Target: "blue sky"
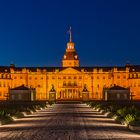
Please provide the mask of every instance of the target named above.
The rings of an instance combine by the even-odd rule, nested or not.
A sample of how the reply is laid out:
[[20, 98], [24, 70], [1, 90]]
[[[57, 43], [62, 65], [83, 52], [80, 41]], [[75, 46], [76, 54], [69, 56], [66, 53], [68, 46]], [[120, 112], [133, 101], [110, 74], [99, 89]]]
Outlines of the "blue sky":
[[17, 66], [61, 66], [61, 60], [66, 48], [66, 44], [68, 41], [69, 37], [67, 33], [69, 26], [72, 26], [73, 38], [73, 42], [75, 43], [75, 47], [79, 56], [81, 66], [97, 66], [124, 65], [128, 62], [132, 64], [140, 64], [140, 0], [71, 0], [1, 0], [0, 3], [0, 59], [0, 65], [10, 65], [10, 63], [13, 63]]

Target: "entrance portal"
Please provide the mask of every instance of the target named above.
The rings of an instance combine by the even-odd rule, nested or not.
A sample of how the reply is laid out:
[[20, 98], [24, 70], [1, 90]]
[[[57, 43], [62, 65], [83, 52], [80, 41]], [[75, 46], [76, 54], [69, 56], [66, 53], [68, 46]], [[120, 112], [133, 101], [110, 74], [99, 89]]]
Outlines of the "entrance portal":
[[80, 100], [81, 98], [80, 91], [78, 89], [66, 88], [67, 89], [62, 89], [60, 92], [60, 96], [59, 96], [61, 100]]

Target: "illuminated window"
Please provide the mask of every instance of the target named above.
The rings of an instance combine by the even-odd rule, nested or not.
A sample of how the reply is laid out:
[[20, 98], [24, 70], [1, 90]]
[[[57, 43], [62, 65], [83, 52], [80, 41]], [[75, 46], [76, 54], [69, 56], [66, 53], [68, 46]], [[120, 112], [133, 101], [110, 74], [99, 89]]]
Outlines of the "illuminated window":
[[7, 79], [7, 74], [5, 74], [5, 78]]
[[134, 78], [136, 78], [136, 74], [134, 74]]
[[68, 85], [69, 86], [71, 86], [71, 82], [69, 80]]
[[6, 86], [4, 81], [3, 83], [3, 87], [5, 87]]
[[10, 75], [8, 73], [7, 78], [10, 78]]
[[77, 86], [77, 84], [74, 80], [74, 86]]
[[120, 76], [118, 74], [117, 78], [120, 79]]
[[123, 76], [124, 79], [126, 79], [126, 76]]
[[74, 78], [75, 79], [77, 79], [76, 75]]
[[108, 79], [111, 79], [111, 75], [110, 76], [109, 74]]
[[136, 83], [134, 83], [134, 87], [136, 87]]
[[64, 86], [66, 86], [66, 82], [64, 80], [63, 85]]
[[81, 75], [80, 77], [79, 75], [79, 79], [82, 79]]
[[9, 87], [9, 82], [7, 82], [7, 87]]

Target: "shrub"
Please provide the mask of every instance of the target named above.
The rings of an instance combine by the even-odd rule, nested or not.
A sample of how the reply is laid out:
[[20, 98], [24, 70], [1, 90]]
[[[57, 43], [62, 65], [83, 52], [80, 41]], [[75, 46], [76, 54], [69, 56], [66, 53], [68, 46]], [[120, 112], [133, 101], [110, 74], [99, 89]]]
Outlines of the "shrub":
[[128, 111], [126, 107], [120, 109], [118, 109], [116, 113], [117, 115], [123, 118], [128, 114]]
[[127, 114], [125, 117], [125, 122], [128, 124], [133, 124], [136, 120], [136, 116], [135, 116], [132, 114]]

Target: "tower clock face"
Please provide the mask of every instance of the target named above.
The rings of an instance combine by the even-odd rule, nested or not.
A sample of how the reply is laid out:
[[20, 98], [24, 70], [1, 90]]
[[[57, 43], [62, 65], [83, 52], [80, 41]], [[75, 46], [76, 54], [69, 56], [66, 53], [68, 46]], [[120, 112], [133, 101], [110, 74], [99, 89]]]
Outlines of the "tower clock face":
[[77, 57], [79, 56], [75, 55], [75, 59], [79, 58]]

